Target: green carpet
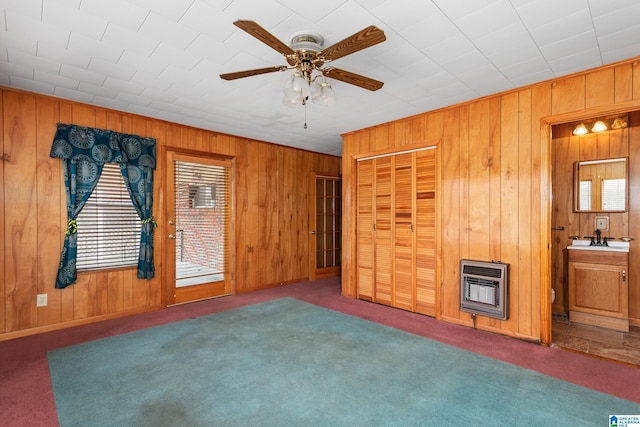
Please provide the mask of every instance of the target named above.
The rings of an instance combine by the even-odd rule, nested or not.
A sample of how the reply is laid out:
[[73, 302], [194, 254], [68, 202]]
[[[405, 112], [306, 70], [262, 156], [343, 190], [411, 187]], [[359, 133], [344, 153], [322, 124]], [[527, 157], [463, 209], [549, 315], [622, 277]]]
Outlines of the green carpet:
[[48, 357], [60, 426], [437, 426], [606, 426], [609, 414], [640, 414], [640, 405], [401, 331], [289, 298], [285, 298], [246, 307], [85, 343], [49, 352]]

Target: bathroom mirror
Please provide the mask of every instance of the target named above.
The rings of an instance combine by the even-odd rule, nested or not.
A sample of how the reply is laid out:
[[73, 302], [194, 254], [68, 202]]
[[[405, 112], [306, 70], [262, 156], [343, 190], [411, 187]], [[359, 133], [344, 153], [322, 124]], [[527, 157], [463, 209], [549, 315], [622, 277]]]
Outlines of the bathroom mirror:
[[622, 158], [608, 159], [576, 162], [574, 172], [574, 212], [625, 212], [627, 207], [627, 158]]

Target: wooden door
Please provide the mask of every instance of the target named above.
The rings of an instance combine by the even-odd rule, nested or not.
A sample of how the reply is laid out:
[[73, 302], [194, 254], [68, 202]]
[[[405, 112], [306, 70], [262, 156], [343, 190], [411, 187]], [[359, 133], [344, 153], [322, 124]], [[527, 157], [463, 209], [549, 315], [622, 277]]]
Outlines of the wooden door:
[[358, 298], [368, 300], [403, 309], [433, 316], [437, 315], [437, 253], [436, 150], [420, 150], [358, 161], [357, 181]]
[[167, 303], [171, 305], [231, 294], [230, 252], [231, 186], [230, 179], [231, 162], [227, 159], [222, 159], [181, 153], [174, 151], [168, 151], [166, 180], [167, 198], [165, 218], [168, 222], [166, 275], [167, 279]]
[[366, 160], [358, 162], [357, 173], [357, 244], [358, 248], [357, 253], [357, 298], [365, 300], [372, 301], [374, 292], [374, 213], [374, 192], [375, 186], [374, 173], [374, 160]]
[[393, 156], [394, 164], [394, 171], [393, 182], [394, 196], [393, 200], [394, 232], [393, 246], [394, 250], [393, 263], [394, 278], [393, 285], [393, 306], [399, 308], [411, 311], [415, 309], [415, 232], [414, 216], [415, 208], [414, 204], [415, 184], [414, 175], [413, 152]]
[[341, 181], [339, 176], [319, 175], [312, 172], [310, 190], [310, 216], [309, 220], [311, 232], [309, 241], [310, 267], [309, 276], [310, 280], [339, 276], [341, 271], [341, 210]]
[[394, 231], [392, 226], [393, 222], [392, 166], [393, 158], [392, 156], [375, 159], [375, 190], [374, 255], [375, 263], [374, 286], [374, 301], [386, 305], [391, 305], [393, 280], [392, 262]]
[[432, 316], [436, 316], [437, 284], [437, 212], [436, 187], [437, 182], [436, 171], [436, 150], [424, 150], [415, 153], [415, 189], [414, 193], [415, 206], [416, 252], [415, 257], [416, 307], [415, 311]]

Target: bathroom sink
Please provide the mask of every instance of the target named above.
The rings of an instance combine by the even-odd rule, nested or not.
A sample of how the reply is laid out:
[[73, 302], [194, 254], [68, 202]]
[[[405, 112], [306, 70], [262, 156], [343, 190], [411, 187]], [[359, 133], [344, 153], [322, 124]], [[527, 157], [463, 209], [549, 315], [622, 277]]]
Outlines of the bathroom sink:
[[607, 245], [591, 245], [591, 240], [581, 240], [572, 240], [572, 244], [567, 247], [567, 249], [576, 250], [604, 251], [613, 252], [629, 252], [629, 248], [630, 246], [629, 242], [619, 241], [607, 241]]

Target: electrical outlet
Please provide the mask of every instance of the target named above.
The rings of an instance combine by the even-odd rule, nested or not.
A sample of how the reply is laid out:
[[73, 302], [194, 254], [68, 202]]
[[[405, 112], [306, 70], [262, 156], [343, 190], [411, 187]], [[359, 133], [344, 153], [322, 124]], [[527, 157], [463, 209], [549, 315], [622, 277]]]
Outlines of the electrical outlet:
[[47, 306], [48, 302], [48, 295], [46, 294], [37, 294], [36, 306], [38, 307], [42, 307]]
[[608, 217], [604, 216], [599, 216], [595, 218], [595, 228], [601, 231], [608, 231]]

